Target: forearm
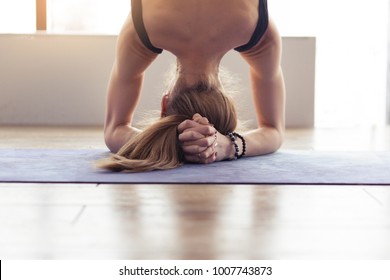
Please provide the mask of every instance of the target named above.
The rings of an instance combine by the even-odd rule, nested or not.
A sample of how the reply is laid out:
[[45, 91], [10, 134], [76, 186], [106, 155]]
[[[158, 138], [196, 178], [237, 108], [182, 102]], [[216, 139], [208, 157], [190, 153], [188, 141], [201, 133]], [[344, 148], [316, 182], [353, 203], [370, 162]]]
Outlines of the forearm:
[[[272, 153], [279, 149], [282, 144], [283, 140], [284, 132], [270, 127], [264, 127], [246, 132], [241, 134], [245, 141], [246, 150], [245, 155], [247, 157], [254, 156], [258, 156], [267, 154]], [[217, 160], [233, 159], [235, 154], [235, 148], [231, 140], [228, 136], [220, 135], [220, 139], [219, 143], [221, 147], [219, 151], [220, 155]], [[243, 144], [242, 140], [238, 137], [236, 137], [236, 141], [239, 148], [239, 155], [241, 155], [243, 151]]]
[[[284, 136], [284, 131], [278, 130], [272, 127], [262, 127], [257, 129], [249, 131], [243, 134], [242, 134], [246, 142], [246, 156], [255, 156], [267, 154], [274, 152], [280, 148], [282, 144]], [[242, 146], [239, 146], [241, 150]]]
[[140, 130], [134, 127], [132, 127], [128, 125], [119, 125], [115, 127], [111, 127], [107, 126], [104, 132], [105, 138], [105, 142], [110, 151], [114, 153], [118, 152], [122, 146], [128, 142], [129, 140], [135, 136], [140, 133]]
[[143, 45], [138, 36], [130, 17], [129, 17], [123, 27], [119, 35], [116, 50], [116, 55], [109, 82], [106, 110], [106, 114], [104, 130], [105, 141], [108, 148], [115, 153], [132, 138], [137, 135], [140, 131], [132, 126], [132, 119], [140, 97], [144, 74], [147, 68], [158, 55], [150, 51]]

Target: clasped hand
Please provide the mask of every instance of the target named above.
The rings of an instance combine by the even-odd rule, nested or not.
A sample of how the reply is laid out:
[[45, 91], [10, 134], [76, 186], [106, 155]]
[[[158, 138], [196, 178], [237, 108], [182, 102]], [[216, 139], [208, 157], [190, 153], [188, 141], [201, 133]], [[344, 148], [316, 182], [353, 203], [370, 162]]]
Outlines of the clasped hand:
[[221, 160], [221, 148], [218, 142], [222, 135], [215, 128], [212, 124], [210, 124], [207, 118], [203, 117], [199, 114], [195, 114], [191, 120], [186, 120], [178, 126], [178, 130], [179, 134], [178, 138], [185, 156], [185, 160], [189, 162], [200, 163], [210, 163]]

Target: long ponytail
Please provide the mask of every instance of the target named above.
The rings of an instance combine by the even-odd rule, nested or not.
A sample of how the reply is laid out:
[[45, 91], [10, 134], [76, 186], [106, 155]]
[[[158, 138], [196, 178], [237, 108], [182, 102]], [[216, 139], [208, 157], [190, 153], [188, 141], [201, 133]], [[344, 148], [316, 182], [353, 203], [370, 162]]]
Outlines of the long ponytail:
[[98, 162], [97, 167], [115, 171], [141, 172], [145, 171], [170, 169], [178, 167], [183, 163], [184, 159], [183, 153], [177, 139], [177, 126], [188, 117], [177, 115], [172, 115], [160, 119], [147, 128], [139, 134], [131, 139], [115, 154], [114, 154], [109, 158]]

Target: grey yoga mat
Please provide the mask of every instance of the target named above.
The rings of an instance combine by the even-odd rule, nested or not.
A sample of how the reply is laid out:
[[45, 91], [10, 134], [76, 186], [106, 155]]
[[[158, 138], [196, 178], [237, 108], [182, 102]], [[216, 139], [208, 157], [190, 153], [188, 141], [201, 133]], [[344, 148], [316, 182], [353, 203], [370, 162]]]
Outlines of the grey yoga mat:
[[185, 184], [198, 183], [247, 184], [367, 184], [390, 185], [390, 151], [382, 152], [329, 152], [311, 151], [281, 150], [273, 154], [263, 156], [247, 158], [234, 161], [225, 161], [207, 165], [199, 164], [186, 164], [176, 169], [164, 171], [156, 171], [141, 173], [119, 173], [97, 170], [92, 166], [95, 160], [108, 156], [108, 151], [95, 149], [83, 150], [27, 149], [2, 149], [0, 153], [0, 182], [31, 182], [64, 183], [181, 183]]

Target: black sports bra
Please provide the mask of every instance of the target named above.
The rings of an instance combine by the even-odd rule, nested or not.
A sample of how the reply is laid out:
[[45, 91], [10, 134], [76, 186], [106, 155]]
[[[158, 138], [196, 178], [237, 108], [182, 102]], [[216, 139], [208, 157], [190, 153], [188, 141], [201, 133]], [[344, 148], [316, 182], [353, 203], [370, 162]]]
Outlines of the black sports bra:
[[[142, 0], [131, 0], [132, 17], [135, 29], [140, 39], [147, 48], [154, 52], [159, 54], [162, 53], [163, 49], [155, 47], [151, 42], [145, 28], [143, 20], [142, 11]], [[268, 15], [267, 0], [259, 0], [259, 17], [257, 25], [253, 34], [248, 43], [244, 45], [234, 48], [236, 51], [241, 52], [247, 51], [257, 44], [262, 37], [266, 31], [268, 27]]]

